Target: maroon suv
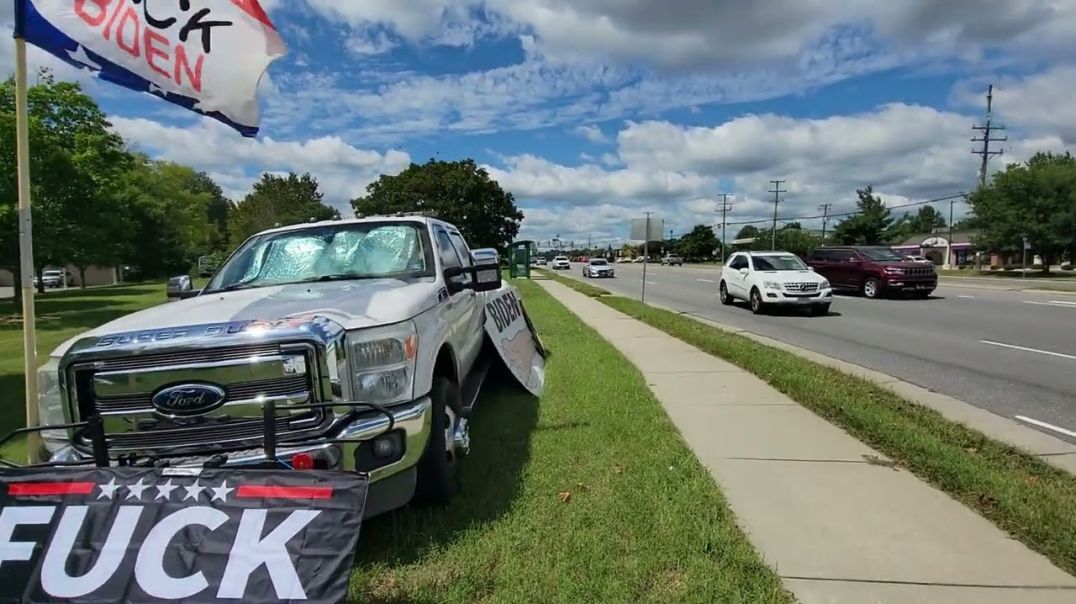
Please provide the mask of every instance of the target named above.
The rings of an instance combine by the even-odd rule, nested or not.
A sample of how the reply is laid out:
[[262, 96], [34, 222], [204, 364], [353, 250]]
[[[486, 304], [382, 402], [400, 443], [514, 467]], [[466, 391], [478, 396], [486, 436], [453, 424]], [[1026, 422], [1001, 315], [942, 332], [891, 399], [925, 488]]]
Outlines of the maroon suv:
[[937, 288], [937, 275], [933, 265], [907, 260], [900, 254], [887, 247], [850, 247], [826, 247], [815, 250], [807, 260], [808, 265], [831, 282], [833, 289], [859, 291], [869, 298], [875, 298], [890, 292], [908, 292], [925, 299]]

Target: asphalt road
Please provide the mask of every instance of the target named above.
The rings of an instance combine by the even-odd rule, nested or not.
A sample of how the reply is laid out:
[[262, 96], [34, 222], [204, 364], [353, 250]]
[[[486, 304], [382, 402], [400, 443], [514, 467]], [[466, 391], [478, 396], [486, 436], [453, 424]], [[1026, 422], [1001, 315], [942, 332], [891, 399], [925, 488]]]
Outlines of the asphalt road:
[[[1018, 416], [1049, 424], [1052, 428], [1033, 426], [1076, 443], [1076, 294], [989, 290], [943, 283], [930, 300], [870, 299], [848, 295], [837, 296], [828, 317], [809, 317], [790, 312], [755, 317], [745, 305], [723, 307], [717, 298], [720, 269], [649, 266], [647, 270], [646, 301], [750, 331], [882, 372], [1012, 418]], [[638, 264], [617, 264], [617, 278], [592, 281], [598, 286], [622, 295], [638, 298], [642, 288], [642, 266]], [[562, 270], [561, 274], [582, 280], [580, 264], [574, 264], [570, 276]]]

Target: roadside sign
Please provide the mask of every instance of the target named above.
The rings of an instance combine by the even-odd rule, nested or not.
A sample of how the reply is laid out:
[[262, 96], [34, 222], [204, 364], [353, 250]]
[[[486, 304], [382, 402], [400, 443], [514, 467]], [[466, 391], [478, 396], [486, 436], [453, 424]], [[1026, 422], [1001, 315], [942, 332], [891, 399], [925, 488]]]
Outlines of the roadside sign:
[[280, 470], [195, 470], [126, 468], [90, 469], [6, 469], [0, 472], [0, 600], [30, 602], [81, 601], [107, 602], [236, 602], [345, 601], [369, 480], [358, 473]]
[[485, 329], [498, 352], [512, 374], [522, 386], [535, 396], [541, 396], [544, 385], [544, 370], [545, 352], [526, 312], [516, 288], [510, 285], [506, 285], [499, 290], [488, 295], [485, 307]]

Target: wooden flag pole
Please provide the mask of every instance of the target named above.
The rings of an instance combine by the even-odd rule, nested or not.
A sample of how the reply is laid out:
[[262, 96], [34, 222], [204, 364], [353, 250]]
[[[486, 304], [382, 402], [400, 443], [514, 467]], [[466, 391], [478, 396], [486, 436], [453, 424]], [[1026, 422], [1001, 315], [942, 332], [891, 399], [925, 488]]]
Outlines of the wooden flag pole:
[[[15, 77], [16, 93], [17, 157], [18, 210], [23, 329], [26, 419], [27, 427], [39, 426], [36, 339], [36, 327], [33, 278], [34, 274], [30, 177], [27, 58], [26, 40], [18, 33], [15, 39], [16, 49], [16, 72]], [[39, 451], [40, 435], [32, 431], [28, 436], [28, 456], [31, 463], [35, 462]]]

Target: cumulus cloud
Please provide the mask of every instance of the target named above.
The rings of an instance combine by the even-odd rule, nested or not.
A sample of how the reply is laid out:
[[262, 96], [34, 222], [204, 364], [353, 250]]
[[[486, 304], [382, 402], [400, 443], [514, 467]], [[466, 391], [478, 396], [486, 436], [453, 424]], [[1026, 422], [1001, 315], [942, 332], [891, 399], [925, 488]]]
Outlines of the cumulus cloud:
[[349, 212], [348, 200], [363, 192], [365, 186], [382, 174], [396, 174], [408, 166], [411, 160], [407, 153], [391, 150], [384, 153], [356, 148], [338, 137], [323, 137], [301, 141], [278, 141], [268, 137], [256, 140], [239, 137], [225, 126], [208, 119], [201, 119], [191, 127], [176, 127], [141, 118], [112, 117], [113, 128], [123, 137], [156, 158], [185, 164], [214, 174], [234, 198], [240, 198], [248, 192], [251, 184], [264, 172], [309, 172], [317, 178], [328, 201]]
[[574, 133], [582, 137], [591, 142], [600, 144], [608, 141], [601, 129], [596, 126], [590, 125], [582, 125], [575, 128]]

